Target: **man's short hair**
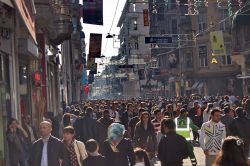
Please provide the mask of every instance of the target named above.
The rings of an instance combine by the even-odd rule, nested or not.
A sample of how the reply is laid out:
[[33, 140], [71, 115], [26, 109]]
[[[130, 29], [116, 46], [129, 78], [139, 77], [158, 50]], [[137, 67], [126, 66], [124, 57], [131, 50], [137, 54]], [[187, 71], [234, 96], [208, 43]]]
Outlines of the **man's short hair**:
[[97, 150], [98, 146], [99, 146], [97, 141], [93, 139], [89, 139], [86, 143], [85, 146], [86, 150], [91, 153], [95, 152]]
[[161, 132], [164, 133], [164, 130], [163, 126], [165, 125], [168, 129], [173, 130], [175, 130], [176, 126], [175, 122], [173, 122], [175, 121], [170, 118], [164, 118], [161, 122]]
[[156, 114], [162, 111], [158, 108], [155, 108], [154, 113], [154, 115], [158, 115]]
[[229, 112], [231, 111], [230, 107], [226, 106], [226, 108], [225, 106], [223, 110], [225, 114], [231, 113]]
[[214, 108], [211, 112], [211, 116], [215, 116], [213, 115], [217, 112], [221, 113], [221, 110], [218, 108]]

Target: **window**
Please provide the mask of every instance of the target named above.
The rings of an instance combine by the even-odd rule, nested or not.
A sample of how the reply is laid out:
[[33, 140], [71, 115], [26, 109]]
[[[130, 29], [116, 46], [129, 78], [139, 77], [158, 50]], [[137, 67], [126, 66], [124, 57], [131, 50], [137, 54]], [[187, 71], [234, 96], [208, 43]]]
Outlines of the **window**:
[[136, 4], [133, 4], [133, 12], [136, 12]]
[[[219, 9], [219, 21], [223, 20], [229, 16], [228, 11], [228, 9]], [[221, 30], [225, 31], [226, 29], [226, 28], [230, 26], [230, 19], [227, 19], [221, 23], [220, 24], [220, 30]]]
[[134, 49], [138, 50], [139, 48], [138, 38], [135, 38], [134, 41]]
[[199, 15], [198, 16], [198, 20], [199, 28], [199, 32], [201, 32], [205, 30], [206, 28], [206, 24], [207, 20], [206, 19], [206, 15], [202, 14], [201, 14]]
[[159, 21], [164, 20], [164, 7], [159, 7], [157, 15], [157, 20]]
[[170, 2], [170, 9], [176, 9], [177, 7], [176, 8], [177, 4], [176, 6], [176, 0], [169, 0]]
[[191, 52], [189, 52], [185, 54], [185, 60], [186, 66], [184, 67], [189, 68], [193, 68], [193, 57]]
[[200, 67], [207, 67], [208, 65], [208, 60], [207, 51], [207, 47], [205, 46], [199, 46], [199, 57]]
[[151, 62], [151, 67], [158, 67], [157, 62], [157, 60]]
[[134, 20], [133, 25], [133, 29], [136, 30], [138, 29], [137, 24], [137, 20]]
[[231, 58], [231, 54], [230, 56], [231, 52], [231, 46], [230, 45], [226, 45], [226, 55], [219, 56], [221, 57], [221, 64], [226, 65], [231, 65], [232, 63]]
[[178, 20], [174, 19], [172, 21], [172, 34], [177, 34], [178, 33], [177, 30], [177, 21]]

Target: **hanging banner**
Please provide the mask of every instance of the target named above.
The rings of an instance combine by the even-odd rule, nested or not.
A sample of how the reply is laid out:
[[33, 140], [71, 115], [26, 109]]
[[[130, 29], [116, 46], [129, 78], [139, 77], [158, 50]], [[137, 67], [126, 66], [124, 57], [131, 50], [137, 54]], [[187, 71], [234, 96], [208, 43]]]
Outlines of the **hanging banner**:
[[144, 80], [145, 78], [145, 70], [144, 69], [140, 69], [138, 70], [139, 80]]
[[148, 9], [143, 9], [143, 16], [144, 22], [144, 26], [149, 26], [149, 14]]
[[175, 50], [175, 51], [169, 54], [168, 57], [169, 67], [172, 68], [177, 68], [177, 67], [179, 63], [179, 50]]
[[89, 54], [89, 58], [101, 58], [101, 54], [102, 40], [102, 34], [97, 34], [91, 33], [90, 35]]
[[89, 84], [92, 84], [94, 81], [94, 74], [90, 73], [89, 72], [88, 79]]
[[82, 81], [82, 85], [84, 85], [88, 84], [88, 81], [86, 68], [83, 69]]
[[98, 25], [103, 25], [103, 0], [83, 0], [83, 6], [82, 10], [83, 19], [83, 23]]
[[88, 58], [87, 63], [87, 70], [91, 70], [94, 69], [95, 62], [95, 58]]
[[221, 31], [213, 31], [215, 32], [210, 32], [210, 39], [211, 45], [212, 55], [215, 56], [222, 55], [226, 55], [225, 44], [224, 46], [223, 32]]
[[95, 74], [97, 74], [97, 63], [94, 63], [94, 65], [90, 67], [93, 67], [90, 69], [90, 73]]

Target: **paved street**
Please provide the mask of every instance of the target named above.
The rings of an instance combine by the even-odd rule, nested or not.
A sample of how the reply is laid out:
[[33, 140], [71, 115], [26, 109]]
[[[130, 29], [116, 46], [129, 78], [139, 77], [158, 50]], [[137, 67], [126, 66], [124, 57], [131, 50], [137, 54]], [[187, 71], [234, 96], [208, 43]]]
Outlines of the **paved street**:
[[[194, 148], [196, 159], [197, 157], [198, 166], [205, 166], [205, 157], [203, 152], [201, 148], [200, 147], [196, 147]], [[191, 163], [189, 159], [185, 159], [184, 162], [183, 166], [191, 166]], [[153, 166], [160, 166], [160, 163], [158, 162]]]

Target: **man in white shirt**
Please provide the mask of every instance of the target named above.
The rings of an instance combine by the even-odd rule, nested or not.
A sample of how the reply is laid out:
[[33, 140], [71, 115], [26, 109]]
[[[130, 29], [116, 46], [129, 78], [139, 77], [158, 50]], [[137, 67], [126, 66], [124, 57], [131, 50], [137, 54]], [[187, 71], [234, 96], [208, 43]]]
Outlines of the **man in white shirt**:
[[213, 163], [217, 154], [218, 154], [221, 148], [222, 143], [226, 136], [226, 132], [225, 125], [220, 122], [221, 116], [221, 112], [219, 108], [214, 108], [211, 112], [211, 120], [207, 122], [203, 123], [200, 133], [200, 140], [199, 138], [200, 145], [204, 152], [206, 156], [205, 161], [206, 159], [206, 166], [211, 166]]

